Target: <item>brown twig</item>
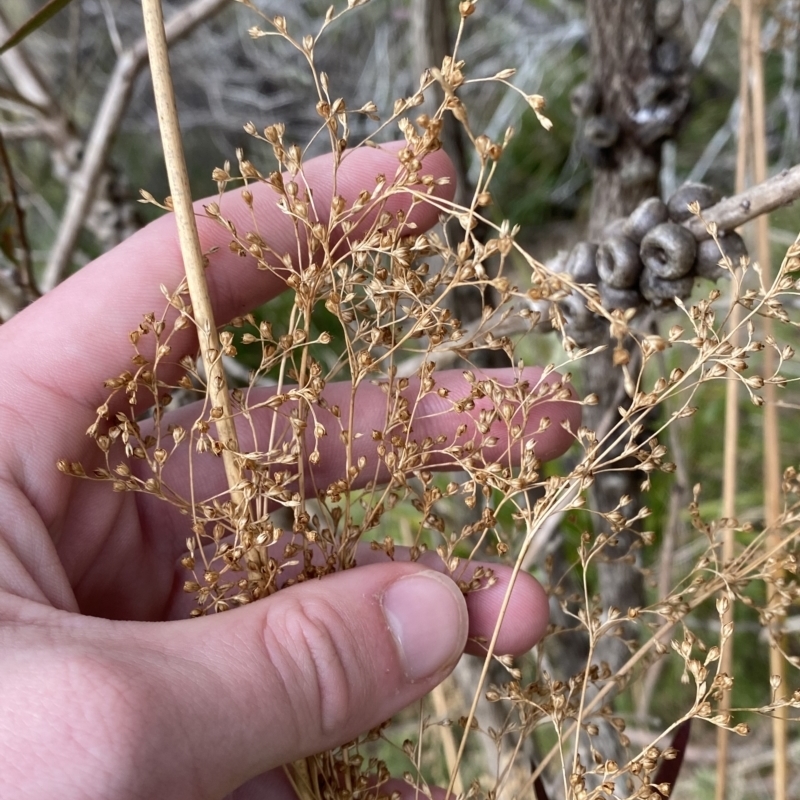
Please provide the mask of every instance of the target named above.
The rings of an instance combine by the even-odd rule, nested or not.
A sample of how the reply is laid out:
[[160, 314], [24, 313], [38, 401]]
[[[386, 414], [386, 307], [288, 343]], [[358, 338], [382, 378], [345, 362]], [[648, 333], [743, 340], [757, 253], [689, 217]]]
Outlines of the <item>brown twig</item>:
[[11, 165], [2, 135], [0, 133], [0, 159], [8, 188], [10, 200], [16, 221], [17, 235], [22, 256], [17, 268], [17, 284], [23, 292], [31, 300], [39, 295], [33, 276], [30, 246], [27, 237], [24, 220], [24, 212], [21, 206]]
[[747, 222], [791, 203], [800, 196], [800, 165], [796, 165], [729, 198], [723, 200], [714, 206], [703, 211], [703, 219], [691, 218], [686, 224], [698, 240], [708, 239], [709, 235], [705, 228], [708, 223], [715, 223], [720, 231], [733, 230]]

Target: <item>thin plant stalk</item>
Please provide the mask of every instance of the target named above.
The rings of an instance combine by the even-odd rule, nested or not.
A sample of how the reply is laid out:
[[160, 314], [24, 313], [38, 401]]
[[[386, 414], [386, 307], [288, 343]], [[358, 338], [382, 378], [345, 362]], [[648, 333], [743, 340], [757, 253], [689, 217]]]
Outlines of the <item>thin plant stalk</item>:
[[169, 62], [168, 46], [160, 0], [143, 0], [143, 16], [152, 76], [156, 106], [173, 206], [187, 281], [203, 362], [206, 370], [208, 398], [212, 409], [219, 408], [223, 412], [216, 421], [217, 432], [223, 444], [222, 457], [233, 504], [238, 507], [243, 506], [243, 494], [235, 488], [240, 481], [239, 469], [234, 454], [239, 448], [228, 388], [221, 355], [221, 348], [204, 270], [204, 261], [195, 219]]
[[[781, 477], [777, 398], [775, 384], [767, 383], [764, 388], [763, 464], [764, 478], [764, 502], [765, 526], [768, 532], [768, 543], [774, 545], [780, 542], [779, 521], [781, 510]], [[757, 184], [767, 177], [766, 116], [764, 88], [763, 59], [760, 46], [761, 16], [760, 8], [756, 6], [753, 11], [750, 42], [752, 66], [753, 179]], [[774, 800], [786, 800], [788, 781], [787, 753], [788, 749], [787, 708], [778, 708], [772, 718], [774, 770]], [[760, 215], [755, 222], [756, 234], [756, 250], [764, 281], [770, 281], [772, 273], [769, 237], [769, 215]], [[773, 642], [770, 651], [770, 675], [777, 685], [771, 686], [775, 695], [780, 696], [785, 688], [786, 666], [779, 648]], [[775, 350], [768, 347], [764, 353], [764, 373], [769, 374], [775, 367]], [[770, 317], [765, 317], [762, 324], [765, 339], [774, 338], [774, 323]], [[776, 592], [774, 582], [767, 582], [768, 603]], [[780, 637], [777, 618], [771, 622], [773, 637]], [[775, 578], [780, 578], [780, 570]]]
[[[457, 750], [451, 726], [439, 726], [441, 740], [446, 767], [449, 774], [454, 775], [454, 792], [460, 797], [464, 791], [462, 778], [457, 768]], [[448, 699], [444, 684], [440, 684], [431, 692], [431, 697], [437, 717], [444, 718], [449, 716], [451, 706]], [[451, 687], [454, 692], [458, 691], [455, 687]]]
[[[748, 41], [752, 31], [752, 0], [742, 0], [740, 22], [740, 125], [737, 151], [736, 192], [742, 192], [746, 186], [747, 156], [752, 126], [749, 99], [750, 56], [752, 51]], [[730, 520], [736, 519], [737, 472], [739, 417], [739, 381], [731, 375], [726, 384], [723, 466], [723, 483], [722, 516]], [[728, 756], [730, 733], [723, 726], [717, 729], [717, 753], [715, 791], [715, 800], [725, 800], [727, 794], [728, 776]], [[735, 556], [735, 526], [729, 526], [722, 533], [722, 564], [729, 564]], [[718, 671], [729, 675], [733, 673], [733, 638], [727, 642], [720, 659]], [[735, 298], [738, 281], [734, 281], [732, 287], [732, 306], [730, 318], [731, 330], [737, 331], [742, 311]], [[734, 607], [731, 602], [723, 613], [721, 621], [722, 625], [731, 625], [734, 621]], [[720, 698], [720, 714], [729, 713], [731, 702], [730, 691]]]
[[[459, 797], [464, 791], [462, 780], [457, 768], [457, 749], [452, 726], [438, 725], [445, 763], [448, 774], [455, 775], [454, 790]], [[458, 707], [459, 704], [450, 702], [444, 683], [438, 685], [431, 693], [431, 698], [437, 717], [443, 719], [449, 716], [451, 707]], [[404, 546], [411, 547], [414, 543], [414, 539], [408, 519], [404, 517], [400, 519], [399, 530], [399, 539]], [[453, 685], [449, 688], [452, 694], [460, 694], [457, 686]]]
[[19, 285], [33, 298], [37, 297], [40, 293], [37, 288], [34, 277], [30, 245], [27, 238], [23, 210], [17, 193], [15, 180], [10, 161], [1, 133], [0, 135], [0, 165], [4, 173], [16, 225], [16, 236], [21, 254], [17, 270]]

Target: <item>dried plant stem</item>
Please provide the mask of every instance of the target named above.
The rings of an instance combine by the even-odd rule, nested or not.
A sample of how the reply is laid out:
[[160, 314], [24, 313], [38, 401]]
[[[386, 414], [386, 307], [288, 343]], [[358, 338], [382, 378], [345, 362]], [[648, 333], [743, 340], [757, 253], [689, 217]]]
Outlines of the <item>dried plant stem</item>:
[[[740, 26], [740, 122], [737, 155], [737, 168], [736, 183], [737, 193], [741, 193], [746, 185], [747, 159], [752, 129], [749, 86], [752, 49], [750, 42], [753, 10], [751, 0], [742, 0]], [[726, 387], [722, 514], [725, 519], [733, 520], [736, 516], [737, 472], [739, 417], [738, 399], [740, 382], [730, 375]], [[723, 726], [717, 729], [717, 756], [715, 790], [715, 800], [726, 800], [728, 781], [728, 754], [730, 734]], [[727, 565], [733, 560], [735, 553], [735, 532], [732, 526], [722, 532], [722, 563]], [[733, 675], [733, 640], [729, 639], [719, 661], [718, 672]], [[732, 306], [730, 320], [732, 335], [738, 330], [741, 317], [741, 308], [736, 301], [736, 286], [731, 286]], [[722, 625], [732, 625], [734, 621], [734, 604], [730, 603], [722, 615], [721, 621]], [[730, 692], [726, 692], [720, 699], [719, 710], [722, 714], [729, 713], [731, 703]]]
[[[734, 579], [743, 577], [739, 570], [741, 565], [749, 574], [755, 574], [760, 570], [786, 546], [785, 541], [773, 546], [766, 545], [760, 555], [749, 561], [746, 552], [740, 555], [730, 567], [730, 572], [717, 572], [714, 578], [706, 583], [703, 589], [693, 595], [691, 605], [694, 609], [724, 590], [732, 576]], [[584, 716], [598, 708], [616, 689], [617, 682], [625, 678], [659, 644], [663, 644], [676, 624], [675, 620], [667, 620], [651, 634], [649, 639], [616, 671], [616, 681], [609, 681], [587, 702], [583, 712]], [[580, 723], [574, 720], [559, 736], [560, 742], [555, 744], [538, 762], [520, 796], [528, 796], [524, 793], [531, 791], [534, 783], [542, 774], [546, 767], [561, 751], [561, 742], [566, 741], [577, 732]], [[692, 716], [691, 712], [673, 723], [668, 729], [660, 733], [658, 737], [659, 742], [687, 718]], [[722, 652], [729, 647], [730, 641], [728, 637]], [[748, 550], [759, 546], [751, 543]]]
[[[678, 420], [668, 428], [669, 448], [676, 467], [675, 479], [670, 492], [667, 520], [665, 524], [659, 556], [659, 565], [657, 587], [657, 597], [668, 597], [674, 582], [673, 577], [675, 554], [679, 540], [684, 532], [683, 514], [690, 501], [691, 495], [690, 477], [685, 450], [682, 441], [682, 421]], [[636, 716], [643, 724], [649, 714], [651, 703], [656, 694], [666, 661], [662, 658], [654, 662], [645, 675], [637, 707]], [[663, 374], [667, 373], [666, 359], [659, 352], [659, 362]]]
[[224, 446], [222, 457], [232, 499], [237, 508], [243, 504], [243, 494], [235, 488], [241, 479], [234, 454], [239, 448], [221, 354], [221, 350], [208, 287], [204, 272], [204, 262], [195, 220], [169, 64], [168, 46], [160, 0], [143, 0], [143, 14], [157, 111], [168, 177], [188, 286], [203, 360], [207, 376], [208, 397], [212, 408], [219, 408], [223, 412], [216, 422], [217, 432]]
[[[457, 750], [452, 726], [438, 725], [446, 767], [448, 774], [455, 775], [454, 790], [460, 796], [463, 792], [463, 783], [457, 769]], [[436, 715], [442, 719], [450, 717], [452, 706], [457, 708], [458, 704], [450, 704], [444, 684], [440, 684], [430, 693]], [[403, 545], [409, 547], [414, 545], [414, 539], [408, 519], [404, 517], [400, 519], [399, 530], [399, 539]], [[460, 694], [460, 690], [456, 684], [451, 683], [450, 691], [454, 694]]]
[[[765, 526], [768, 532], [767, 543], [773, 546], [780, 543], [779, 520], [781, 509], [781, 475], [776, 387], [771, 382], [764, 386], [764, 419], [763, 442], [764, 498]], [[766, 113], [764, 93], [763, 59], [760, 47], [761, 13], [757, 4], [753, 11], [751, 44], [752, 52], [752, 78], [753, 176], [755, 183], [765, 181], [767, 172]], [[777, 708], [772, 720], [774, 769], [774, 800], [786, 800], [788, 781], [788, 751], [787, 708]], [[756, 220], [756, 250], [764, 281], [770, 282], [772, 274], [769, 235], [769, 220], [766, 214]], [[779, 696], [785, 693], [786, 665], [779, 648], [772, 641], [770, 649], [770, 674], [780, 682], [773, 689], [775, 695]], [[770, 374], [775, 368], [775, 350], [767, 347], [764, 354], [764, 374]], [[774, 322], [768, 315], [763, 321], [764, 339], [774, 338]], [[780, 639], [779, 616], [772, 623], [772, 637]], [[767, 582], [768, 603], [776, 592], [775, 583]], [[776, 581], [782, 576], [778, 570], [775, 576]]]
[[11, 165], [2, 135], [0, 133], [0, 162], [7, 184], [10, 201], [16, 224], [18, 242], [21, 254], [21, 258], [18, 267], [18, 278], [20, 287], [35, 298], [39, 293], [34, 280], [30, 246], [27, 239], [24, 218], [24, 212], [21, 206]]
[[[723, 486], [722, 513], [723, 517], [732, 520], [736, 518], [738, 440], [739, 420], [739, 392], [740, 382], [734, 377], [730, 377], [726, 384], [725, 423], [723, 466]], [[715, 798], [723, 800], [726, 796], [728, 751], [730, 732], [721, 726], [717, 731], [717, 769]], [[735, 555], [735, 531], [733, 527], [726, 527], [722, 533], [722, 549], [721, 560], [723, 564], [730, 564]], [[719, 673], [733, 674], [733, 639], [728, 639], [719, 662]], [[734, 305], [730, 317], [731, 326], [734, 330], [738, 327], [741, 315], [739, 305]], [[732, 624], [734, 617], [734, 604], [730, 603], [721, 620], [723, 625]], [[720, 700], [720, 713], [727, 713], [730, 708], [730, 694], [726, 693]]]
[[495, 651], [501, 625], [506, 613], [516, 581], [525, 561], [525, 556], [541, 526], [551, 515], [560, 513], [573, 502], [580, 491], [580, 481], [567, 481], [550, 501], [547, 508], [542, 510], [538, 518], [530, 523], [509, 580], [498, 615], [498, 619], [488, 646], [486, 655], [469, 712], [464, 725], [464, 731], [458, 751], [455, 768], [451, 773], [451, 777], [444, 800], [448, 800], [453, 793], [459, 768], [464, 756], [467, 740], [477, 709], [478, 702], [489, 671], [489, 666]]
[[[454, 791], [460, 797], [463, 793], [463, 783], [457, 768], [457, 750], [455, 745], [452, 726], [439, 726], [440, 734], [446, 766], [448, 773], [454, 776]], [[436, 714], [439, 718], [445, 718], [449, 716], [451, 707], [448, 702], [448, 698], [445, 689], [445, 684], [441, 684], [433, 690], [431, 696]], [[454, 686], [452, 691], [457, 691]]]
[[[458, 777], [458, 770], [463, 759], [470, 730], [476, 714], [478, 702], [481, 696], [482, 688], [485, 684], [492, 658], [495, 651], [501, 623], [505, 616], [514, 586], [521, 569], [524, 553], [527, 548], [524, 544], [522, 552], [516, 560], [503, 600], [498, 616], [498, 622], [495, 627], [492, 637], [487, 648], [487, 652], [470, 708], [464, 727], [464, 733], [461, 740], [456, 759], [455, 767], [451, 772], [450, 780], [444, 800], [449, 800], [455, 790], [456, 781]], [[530, 534], [526, 537], [526, 546], [530, 542], [532, 538]]]

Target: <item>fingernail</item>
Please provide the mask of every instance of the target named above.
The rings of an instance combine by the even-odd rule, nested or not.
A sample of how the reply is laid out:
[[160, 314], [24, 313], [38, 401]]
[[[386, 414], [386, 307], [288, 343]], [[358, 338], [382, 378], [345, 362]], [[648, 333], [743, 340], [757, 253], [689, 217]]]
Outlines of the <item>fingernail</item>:
[[396, 642], [407, 679], [411, 681], [424, 679], [455, 663], [463, 651], [468, 633], [468, 620], [465, 602], [455, 583], [451, 579], [431, 569], [398, 579], [383, 593], [382, 606], [389, 628]]

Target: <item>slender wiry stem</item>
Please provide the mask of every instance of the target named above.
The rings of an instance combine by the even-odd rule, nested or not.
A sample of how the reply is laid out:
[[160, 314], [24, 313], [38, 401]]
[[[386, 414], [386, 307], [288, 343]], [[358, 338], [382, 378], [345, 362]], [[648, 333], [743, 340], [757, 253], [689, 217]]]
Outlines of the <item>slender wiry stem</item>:
[[234, 454], [238, 449], [238, 442], [222, 360], [220, 344], [208, 287], [204, 272], [204, 260], [198, 236], [169, 64], [168, 48], [160, 0], [143, 0], [143, 13], [156, 105], [170, 188], [189, 291], [196, 323], [201, 352], [206, 369], [209, 400], [212, 408], [222, 410], [216, 422], [217, 430], [223, 446], [222, 457], [233, 503], [238, 507], [242, 501], [241, 493], [234, 489], [241, 479]]
[[[741, 8], [740, 61], [740, 121], [737, 160], [736, 189], [740, 194], [746, 186], [748, 149], [750, 145], [752, 126], [749, 90], [750, 59], [752, 52], [749, 40], [752, 30], [752, 5], [750, 0], [743, 0]], [[737, 473], [739, 418], [739, 381], [731, 375], [726, 386], [725, 425], [723, 465], [723, 517], [733, 520], [736, 516]], [[727, 794], [729, 731], [721, 726], [717, 731], [717, 756], [715, 790], [715, 800], [724, 800]], [[731, 526], [723, 531], [721, 558], [723, 565], [729, 564], [735, 556], [735, 531]], [[719, 673], [733, 674], [733, 638], [727, 641], [719, 662]], [[735, 301], [736, 287], [731, 288], [734, 297], [730, 316], [731, 336], [736, 336], [741, 316], [741, 308]], [[734, 607], [731, 602], [723, 613], [721, 621], [722, 625], [732, 625], [734, 620]], [[728, 713], [730, 708], [730, 693], [724, 693], [720, 700], [720, 714]]]
[[[780, 533], [777, 529], [781, 510], [781, 477], [776, 386], [768, 382], [764, 387], [763, 467], [764, 473], [764, 510], [768, 544], [775, 545], [780, 543]], [[765, 181], [767, 172], [766, 119], [764, 88], [763, 59], [760, 47], [761, 13], [757, 4], [753, 16], [751, 47], [753, 72], [752, 79], [753, 177], [756, 184]], [[786, 707], [776, 709], [772, 719], [774, 765], [774, 800], [786, 800], [788, 781], [787, 750], [787, 711]], [[769, 234], [769, 220], [766, 214], [756, 220], [756, 250], [764, 281], [768, 283], [772, 275]], [[785, 662], [778, 647], [774, 645], [770, 647], [770, 675], [776, 677], [778, 685], [774, 690], [777, 697], [785, 692]], [[774, 374], [776, 366], [776, 352], [769, 346], [765, 349], [763, 369], [766, 375]], [[774, 321], [767, 315], [763, 321], [764, 339], [774, 338]], [[768, 603], [776, 593], [776, 583], [767, 581]], [[779, 620], [771, 623], [773, 637], [779, 637]], [[775, 582], [781, 577], [779, 570], [775, 576]]]

